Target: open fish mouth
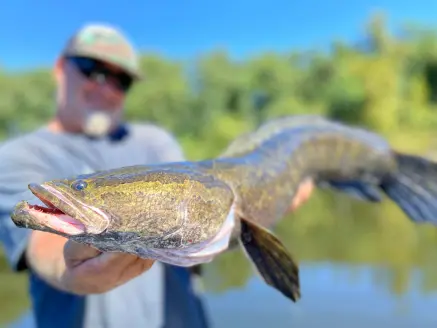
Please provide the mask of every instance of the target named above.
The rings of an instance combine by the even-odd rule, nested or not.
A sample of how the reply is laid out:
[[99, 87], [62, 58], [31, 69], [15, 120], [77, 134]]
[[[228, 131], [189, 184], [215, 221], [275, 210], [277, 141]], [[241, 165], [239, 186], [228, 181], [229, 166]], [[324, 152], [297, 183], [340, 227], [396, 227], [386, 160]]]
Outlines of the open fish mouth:
[[[29, 184], [29, 188], [33, 194], [41, 200], [45, 206], [38, 205], [34, 205], [24, 202], [21, 206], [20, 211], [26, 213], [32, 220], [34, 224], [37, 224], [67, 235], [78, 235], [86, 233], [93, 233], [98, 234], [105, 230], [109, 223], [108, 217], [100, 210], [91, 206], [87, 205], [60, 192], [55, 188], [47, 184]], [[100, 216], [106, 224], [107, 225], [97, 227], [91, 224], [87, 224], [91, 218], [87, 220], [86, 213], [90, 214], [90, 210], [93, 215]]]

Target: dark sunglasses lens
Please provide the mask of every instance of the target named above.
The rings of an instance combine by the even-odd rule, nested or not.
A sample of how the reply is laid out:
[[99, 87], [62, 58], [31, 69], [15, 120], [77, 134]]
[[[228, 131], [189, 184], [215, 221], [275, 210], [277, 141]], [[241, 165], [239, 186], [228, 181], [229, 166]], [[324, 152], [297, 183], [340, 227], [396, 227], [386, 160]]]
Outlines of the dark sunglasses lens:
[[95, 60], [87, 58], [81, 57], [70, 57], [69, 60], [85, 77], [90, 78], [91, 78], [94, 73], [96, 73], [97, 69], [97, 64]]
[[120, 88], [125, 92], [129, 90], [131, 86], [133, 81], [131, 77], [129, 75], [125, 74], [119, 74], [118, 77], [118, 83], [120, 84]]
[[104, 63], [97, 60], [91, 58], [81, 57], [69, 57], [68, 59], [75, 65], [80, 72], [88, 78], [97, 75], [103, 75], [111, 80], [115, 80], [118, 88], [124, 92], [128, 91], [132, 84], [133, 80], [131, 76], [125, 73], [114, 72], [107, 68]]

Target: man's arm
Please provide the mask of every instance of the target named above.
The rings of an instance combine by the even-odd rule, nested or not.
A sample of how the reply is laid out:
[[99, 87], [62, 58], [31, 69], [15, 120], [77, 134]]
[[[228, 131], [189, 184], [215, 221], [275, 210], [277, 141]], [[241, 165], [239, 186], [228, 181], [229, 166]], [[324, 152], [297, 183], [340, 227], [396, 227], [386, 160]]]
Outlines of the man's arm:
[[[50, 178], [50, 171], [42, 161], [38, 163], [38, 158], [32, 158], [32, 151], [26, 152], [16, 146], [3, 145], [0, 149], [0, 241], [4, 247], [6, 256], [12, 269], [16, 271], [30, 269], [48, 283], [59, 289], [78, 294], [102, 293], [112, 289], [130, 280], [149, 269], [155, 261], [140, 259], [134, 255], [109, 253], [103, 254], [93, 248], [68, 241], [64, 238], [53, 234], [16, 227], [10, 218], [10, 213], [17, 202], [24, 199], [33, 203], [42, 204], [27, 188], [29, 182], [42, 182]], [[27, 154], [22, 159], [19, 155], [20, 151]]]
[[24, 151], [20, 152], [20, 147], [14, 148], [15, 143], [3, 145], [0, 152], [0, 240], [3, 245], [8, 262], [14, 271], [20, 271], [30, 268], [47, 281], [52, 284], [56, 284], [60, 273], [64, 264], [63, 257], [63, 249], [66, 239], [52, 234], [15, 227], [9, 215], [18, 201], [23, 200], [43, 205], [27, 188], [28, 183], [33, 182], [43, 182], [46, 178], [47, 174], [45, 166], [36, 159], [32, 158], [31, 152]]

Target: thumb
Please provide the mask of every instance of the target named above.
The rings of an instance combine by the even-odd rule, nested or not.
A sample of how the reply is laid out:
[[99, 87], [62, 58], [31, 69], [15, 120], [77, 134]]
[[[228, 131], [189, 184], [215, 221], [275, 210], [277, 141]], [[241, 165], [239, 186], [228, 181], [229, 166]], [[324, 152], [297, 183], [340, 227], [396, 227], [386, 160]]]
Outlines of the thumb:
[[101, 253], [100, 251], [92, 247], [83, 244], [68, 240], [64, 247], [64, 256], [67, 268], [71, 268], [76, 266], [89, 259], [99, 256]]

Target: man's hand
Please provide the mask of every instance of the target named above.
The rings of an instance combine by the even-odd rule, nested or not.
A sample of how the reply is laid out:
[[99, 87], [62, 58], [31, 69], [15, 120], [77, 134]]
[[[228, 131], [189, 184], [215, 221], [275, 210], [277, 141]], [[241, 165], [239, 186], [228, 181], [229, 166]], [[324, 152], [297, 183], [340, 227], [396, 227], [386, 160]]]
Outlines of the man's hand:
[[136, 277], [151, 268], [155, 260], [142, 259], [136, 256], [122, 253], [102, 253], [91, 247], [71, 241], [57, 235], [38, 231], [34, 231], [31, 236], [28, 248], [26, 254], [27, 262], [32, 270], [36, 272], [40, 277], [55, 287], [68, 292], [81, 295], [103, 293], [123, 284]]
[[155, 260], [142, 259], [134, 255], [119, 253], [102, 253], [91, 247], [71, 241], [67, 241], [64, 251], [65, 265], [65, 270], [60, 278], [62, 284], [66, 290], [78, 294], [84, 294], [103, 293], [123, 284], [150, 269]]
[[298, 190], [295, 196], [292, 201], [292, 203], [289, 209], [289, 213], [290, 212], [296, 211], [295, 210], [309, 199], [314, 189], [314, 185], [312, 181], [309, 179], [307, 179], [300, 185]]

